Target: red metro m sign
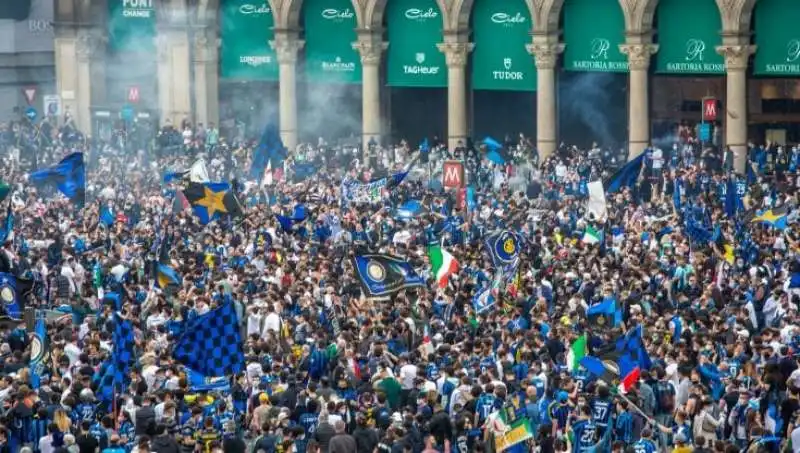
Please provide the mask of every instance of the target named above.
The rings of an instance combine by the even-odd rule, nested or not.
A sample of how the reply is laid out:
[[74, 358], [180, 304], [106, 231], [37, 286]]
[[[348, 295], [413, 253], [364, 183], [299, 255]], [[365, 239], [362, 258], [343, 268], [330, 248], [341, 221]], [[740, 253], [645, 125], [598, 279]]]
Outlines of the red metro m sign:
[[702, 99], [702, 111], [703, 121], [709, 122], [712, 121], [716, 121], [718, 114], [718, 106], [716, 98], [707, 97]]
[[445, 188], [452, 188], [457, 189], [465, 186], [464, 167], [462, 161], [446, 161], [443, 163], [442, 184]]

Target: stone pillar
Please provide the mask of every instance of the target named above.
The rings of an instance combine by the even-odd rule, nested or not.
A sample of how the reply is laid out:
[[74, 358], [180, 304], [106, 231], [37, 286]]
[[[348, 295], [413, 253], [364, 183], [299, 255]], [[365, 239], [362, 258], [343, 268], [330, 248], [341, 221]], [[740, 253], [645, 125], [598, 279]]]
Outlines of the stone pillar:
[[717, 52], [725, 58], [726, 70], [726, 99], [722, 111], [726, 115], [725, 122], [725, 144], [731, 148], [734, 154], [734, 171], [741, 175], [745, 174], [747, 158], [747, 145], [748, 141], [747, 132], [747, 76], [746, 72], [750, 55], [755, 52], [756, 47], [749, 45], [723, 45], [716, 48]]
[[623, 44], [619, 46], [621, 53], [628, 56], [629, 66], [628, 111], [629, 136], [628, 141], [628, 160], [635, 158], [650, 145], [649, 95], [649, 76], [648, 71], [651, 57], [658, 49], [658, 45], [648, 44]]
[[275, 39], [269, 43], [275, 51], [279, 64], [279, 102], [280, 134], [284, 144], [290, 152], [294, 151], [298, 143], [296, 85], [296, 67], [298, 51], [303, 47], [304, 41], [298, 39], [298, 31], [275, 29]]
[[68, 33], [59, 33], [55, 40], [56, 89], [62, 100], [63, 113], [69, 113], [79, 130], [91, 133], [92, 78], [91, 63], [101, 51], [102, 38], [90, 30], [79, 30], [76, 34]]
[[353, 48], [358, 51], [361, 57], [362, 69], [362, 147], [365, 163], [368, 143], [373, 140], [380, 143], [381, 131], [380, 74], [380, 68], [382, 53], [388, 47], [388, 43], [382, 41], [382, 32], [375, 30], [358, 30], [358, 42], [353, 43]]
[[541, 162], [552, 154], [556, 150], [557, 134], [556, 80], [556, 67], [558, 56], [564, 49], [564, 45], [557, 42], [538, 42], [534, 37], [534, 43], [527, 46], [528, 52], [534, 55], [537, 72], [537, 148]]
[[474, 48], [474, 44], [465, 42], [445, 42], [436, 46], [446, 55], [446, 62], [448, 69], [448, 149], [455, 149], [460, 141], [465, 143], [468, 136], [466, 95], [466, 66], [468, 55]]
[[158, 91], [160, 120], [162, 124], [168, 119], [178, 128], [184, 119], [191, 119], [192, 115], [191, 108], [191, 92], [190, 45], [187, 30], [183, 26], [159, 26], [157, 41], [158, 63]]
[[207, 127], [210, 123], [219, 124], [219, 81], [217, 41], [216, 33], [209, 28], [204, 30], [197, 31], [194, 37], [193, 67], [195, 84], [194, 83], [195, 97], [195, 118], [198, 123], [202, 123]]

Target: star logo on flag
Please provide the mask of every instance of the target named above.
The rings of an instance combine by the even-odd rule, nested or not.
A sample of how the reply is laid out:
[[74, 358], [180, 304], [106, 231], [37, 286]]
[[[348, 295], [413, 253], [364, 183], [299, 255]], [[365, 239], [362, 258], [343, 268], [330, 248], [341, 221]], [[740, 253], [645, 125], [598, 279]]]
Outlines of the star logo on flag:
[[197, 202], [198, 205], [207, 208], [208, 212], [208, 217], [211, 218], [218, 212], [227, 213], [227, 210], [224, 204], [225, 191], [215, 192], [206, 187], [204, 189], [204, 197]]

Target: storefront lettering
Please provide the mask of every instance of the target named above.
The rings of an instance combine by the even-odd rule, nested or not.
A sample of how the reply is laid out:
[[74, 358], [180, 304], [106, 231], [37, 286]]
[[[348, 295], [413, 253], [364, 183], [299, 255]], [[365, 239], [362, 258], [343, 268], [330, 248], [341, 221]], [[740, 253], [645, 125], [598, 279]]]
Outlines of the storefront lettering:
[[322, 18], [329, 20], [340, 20], [353, 19], [354, 15], [353, 11], [348, 8], [342, 11], [336, 9], [330, 8], [322, 11]]
[[321, 64], [323, 71], [330, 72], [351, 72], [355, 71], [356, 65], [354, 62], [343, 62], [340, 57], [336, 57], [333, 62], [327, 61], [323, 61]]
[[123, 0], [122, 3], [123, 10], [122, 11], [122, 16], [129, 18], [148, 18], [152, 17], [153, 11], [153, 0]]
[[272, 64], [272, 57], [268, 55], [264, 56], [240, 56], [240, 63], [255, 67], [260, 66], [264, 64]]
[[695, 61], [700, 62], [704, 61], [705, 41], [698, 39], [689, 39], [686, 44], [686, 61], [695, 62]]
[[690, 73], [723, 73], [725, 70], [725, 63], [687, 63], [681, 62], [679, 63], [667, 63], [667, 69], [669, 72]]
[[787, 54], [786, 63], [792, 63], [796, 61], [800, 58], [800, 39], [792, 39], [787, 45]]
[[419, 9], [414, 8], [410, 8], [405, 11], [405, 18], [412, 20], [418, 20], [423, 21], [429, 19], [433, 19], [438, 17], [438, 13], [432, 8], [428, 8], [428, 9], [424, 11]]
[[610, 42], [608, 39], [600, 38], [596, 38], [592, 40], [591, 47], [591, 59], [594, 60], [600, 59], [607, 60], [608, 58], [608, 51], [610, 47]]
[[614, 72], [619, 71], [626, 71], [630, 68], [628, 62], [622, 61], [605, 61], [584, 60], [580, 61], [574, 61], [571, 68], [577, 70], [600, 71]]
[[241, 14], [248, 15], [254, 14], [258, 15], [265, 14], [270, 14], [271, 10], [268, 5], [265, 3], [260, 6], [255, 5], [251, 4], [244, 4], [240, 6], [239, 11]]
[[423, 75], [438, 75], [440, 68], [439, 66], [427, 66], [423, 65], [426, 59], [426, 55], [420, 52], [415, 54], [415, 60], [418, 65], [403, 65], [404, 74]]
[[526, 18], [520, 13], [517, 13], [513, 16], [503, 12], [497, 12], [499, 13], [494, 13], [491, 17], [492, 22], [499, 24], [506, 24], [510, 25], [517, 24], [521, 24], [526, 22]]
[[523, 72], [519, 71], [511, 71], [513, 63], [511, 58], [504, 58], [503, 62], [504, 70], [500, 70], [492, 71], [492, 75], [494, 80], [523, 80], [524, 76]]

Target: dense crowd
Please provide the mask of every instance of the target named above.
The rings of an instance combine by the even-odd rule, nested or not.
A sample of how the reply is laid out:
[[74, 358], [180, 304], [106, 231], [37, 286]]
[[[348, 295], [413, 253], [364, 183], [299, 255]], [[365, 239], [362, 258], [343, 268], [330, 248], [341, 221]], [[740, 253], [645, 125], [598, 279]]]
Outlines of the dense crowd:
[[[182, 143], [172, 129], [145, 147], [92, 141], [68, 127], [48, 133], [48, 142], [23, 140], [30, 132], [21, 126], [6, 129], [0, 175], [14, 225], [6, 224], [0, 271], [34, 282], [16, 301], [35, 316], [27, 321], [8, 307], [0, 327], [0, 453], [259, 452], [263, 453], [598, 452], [800, 452], [800, 373], [795, 352], [800, 347], [798, 237], [796, 228], [799, 149], [771, 145], [751, 148], [746, 175], [732, 174], [732, 153], [703, 148], [691, 140], [645, 150], [634, 173], [609, 151], [564, 146], [542, 160], [526, 139], [502, 143], [502, 151], [470, 142], [452, 151], [441, 145], [373, 147], [364, 159], [356, 147], [303, 144], [253, 179], [251, 168], [258, 140], [226, 143], [210, 125], [199, 133], [185, 124]], [[207, 315], [230, 301], [237, 311], [244, 365], [233, 376], [197, 376], [173, 353], [183, 323]], [[187, 179], [165, 180], [164, 173], [191, 168], [207, 172], [210, 181], [228, 181], [243, 208], [243, 215], [203, 224], [183, 195]], [[425, 284], [403, 286], [383, 297], [370, 297], [353, 259], [368, 253], [392, 256], [408, 264]], [[81, 208], [53, 187], [32, 184], [27, 176], [79, 150], [86, 160], [86, 200]], [[98, 377], [114, 351], [119, 323], [131, 326], [134, 348], [130, 366], [109, 402], [101, 398]], [[369, 201], [345, 199], [343, 181], [364, 184], [407, 171], [407, 176]], [[513, 268], [497, 267], [486, 239], [501, 231], [520, 241]], [[442, 188], [441, 164], [454, 159], [465, 163], [468, 188]], [[634, 378], [608, 363], [636, 351]], [[159, 265], [173, 269], [180, 280], [169, 290], [159, 285]], [[581, 358], [602, 357], [606, 373]], [[47, 332], [30, 335], [41, 319]], [[605, 181], [600, 195], [592, 189], [594, 181]], [[441, 271], [442, 255], [452, 267]], [[411, 216], [398, 208], [414, 205]]]

